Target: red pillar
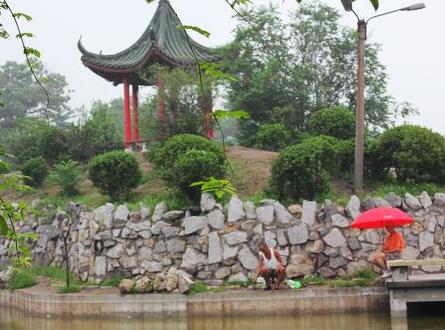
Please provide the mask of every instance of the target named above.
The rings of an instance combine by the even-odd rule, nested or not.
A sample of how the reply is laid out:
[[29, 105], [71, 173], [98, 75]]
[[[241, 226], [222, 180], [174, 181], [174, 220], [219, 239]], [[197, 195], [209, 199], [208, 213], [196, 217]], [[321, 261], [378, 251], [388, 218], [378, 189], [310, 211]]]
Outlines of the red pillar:
[[124, 109], [125, 131], [125, 148], [130, 148], [131, 146], [132, 135], [131, 132], [131, 123], [130, 106], [129, 85], [128, 80], [125, 76], [123, 80], [124, 88]]
[[132, 88], [132, 101], [133, 121], [133, 130], [132, 134], [133, 140], [138, 140], [140, 139], [139, 135], [138, 122], [138, 85], [133, 83]]
[[212, 90], [210, 89], [207, 91], [208, 95], [203, 96], [204, 115], [203, 126], [203, 132], [207, 138], [211, 139], [212, 141], [215, 137], [214, 134], [214, 130], [212, 125], [213, 121], [213, 103]]
[[165, 95], [164, 97], [165, 89], [165, 83], [162, 78], [158, 78], [157, 80], [158, 96], [158, 114], [160, 130], [160, 136], [163, 140], [166, 136], [166, 112]]

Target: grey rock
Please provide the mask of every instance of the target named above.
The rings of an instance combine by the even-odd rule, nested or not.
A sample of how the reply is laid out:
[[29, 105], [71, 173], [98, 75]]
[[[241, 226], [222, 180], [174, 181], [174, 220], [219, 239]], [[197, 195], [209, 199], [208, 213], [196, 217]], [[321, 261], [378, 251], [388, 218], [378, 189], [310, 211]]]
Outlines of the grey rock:
[[107, 228], [112, 228], [113, 224], [113, 215], [114, 205], [110, 203], [108, 203], [98, 208], [93, 212], [94, 216], [94, 219], [97, 223], [102, 224]]
[[278, 222], [284, 224], [288, 224], [292, 218], [292, 216], [288, 211], [282, 204], [277, 201], [276, 200], [273, 204], [274, 212], [275, 217]]
[[348, 262], [346, 259], [341, 256], [333, 258], [331, 258], [329, 260], [329, 266], [334, 269], [336, 269], [345, 266]]
[[163, 264], [158, 262], [145, 260], [141, 263], [141, 267], [150, 273], [154, 273], [161, 272], [163, 268]]
[[347, 244], [349, 248], [353, 251], [359, 250], [361, 249], [361, 245], [359, 241], [356, 237], [351, 237], [347, 238]]
[[312, 273], [314, 269], [314, 268], [313, 264], [309, 263], [301, 263], [299, 264], [292, 264], [287, 266], [286, 269], [286, 273], [288, 278], [294, 278], [304, 276]]
[[402, 253], [402, 259], [407, 260], [416, 260], [418, 257], [420, 253], [418, 249], [410, 246], [407, 246]]
[[144, 230], [139, 232], [138, 231], [138, 236], [139, 236], [145, 239], [148, 239], [152, 237], [152, 232], [149, 230]]
[[167, 238], [169, 238], [177, 236], [179, 232], [179, 228], [171, 226], [163, 226], [161, 232], [162, 230], [162, 234]]
[[316, 254], [323, 252], [324, 248], [324, 244], [322, 240], [316, 240], [308, 243], [305, 248], [306, 251], [312, 253], [318, 253]]
[[152, 226], [151, 231], [153, 235], [157, 235], [161, 234], [163, 226], [169, 226], [168, 224], [162, 221], [158, 221]]
[[162, 219], [162, 215], [168, 211], [167, 206], [165, 202], [159, 202], [155, 207], [154, 214], [153, 212], [152, 220], [155, 222], [159, 221]]
[[319, 269], [318, 272], [323, 278], [327, 278], [327, 279], [336, 277], [336, 272], [329, 267], [327, 266], [326, 266]]
[[398, 195], [393, 192], [390, 192], [389, 194], [385, 196], [385, 200], [393, 207], [398, 208], [402, 205], [402, 200]]
[[162, 215], [162, 220], [170, 222], [180, 219], [183, 217], [184, 217], [184, 211], [180, 211], [178, 210], [176, 211], [171, 211], [167, 212]]
[[303, 204], [302, 216], [301, 221], [306, 224], [310, 227], [314, 225], [316, 221], [317, 207], [316, 202], [314, 201], [304, 201]]
[[231, 272], [230, 268], [226, 267], [222, 267], [224, 268], [219, 268], [215, 273], [215, 278], [218, 279], [223, 279], [227, 277], [231, 274]]
[[136, 281], [132, 279], [123, 279], [120, 283], [118, 287], [121, 293], [123, 294], [127, 294], [132, 292], [135, 287], [136, 283]]
[[112, 240], [105, 240], [104, 242], [103, 240], [103, 245], [105, 248], [109, 248], [115, 245], [116, 243], [116, 241]]
[[434, 204], [440, 206], [441, 206], [445, 205], [445, 194], [443, 193], [435, 193], [434, 196]]
[[303, 210], [301, 206], [297, 204], [293, 204], [288, 207], [288, 210], [290, 214], [297, 218], [301, 218]]
[[339, 255], [339, 248], [329, 247], [328, 247], [324, 250], [324, 254], [330, 257], [338, 257]]
[[364, 237], [366, 241], [376, 245], [381, 243], [381, 239], [379, 233], [375, 230], [368, 230], [364, 233]]
[[150, 208], [149, 208], [142, 203], [140, 203], [140, 216], [141, 220], [148, 220], [151, 214], [151, 212]]
[[227, 244], [232, 245], [236, 245], [247, 241], [247, 233], [240, 231], [235, 231], [230, 233], [224, 234], [224, 239]]
[[409, 193], [406, 193], [405, 195], [405, 199], [404, 201], [408, 207], [414, 210], [417, 210], [421, 208], [422, 206], [418, 199]]
[[239, 220], [244, 219], [246, 215], [243, 208], [243, 204], [241, 200], [237, 197], [236, 196], [232, 196], [229, 203], [228, 210], [228, 222], [231, 223], [236, 222]]
[[274, 207], [270, 205], [266, 205], [268, 206], [261, 206], [256, 209], [256, 214], [259, 221], [265, 225], [271, 225], [274, 219]]
[[109, 258], [116, 259], [120, 258], [123, 255], [124, 251], [123, 245], [120, 243], [119, 243], [115, 245], [115, 246], [108, 250], [107, 254], [106, 254]]
[[253, 255], [253, 254], [247, 246], [243, 246], [239, 252], [238, 257], [239, 262], [240, 262], [245, 269], [252, 270], [256, 270], [258, 264], [257, 257]]
[[342, 233], [337, 228], [333, 228], [327, 235], [322, 238], [326, 244], [332, 247], [339, 247], [345, 244], [347, 242], [346, 241]]
[[223, 259], [225, 264], [230, 265], [234, 263], [236, 259], [238, 252], [238, 247], [232, 247], [226, 244], [224, 244], [223, 249]]
[[218, 263], [222, 261], [223, 257], [223, 252], [221, 246], [221, 241], [219, 236], [217, 232], [215, 231], [211, 232], [208, 236], [208, 242], [209, 246], [208, 251], [208, 263], [211, 264]]
[[352, 275], [358, 271], [362, 270], [369, 267], [369, 265], [365, 260], [362, 260], [354, 262], [349, 262], [346, 267], [347, 271], [347, 273]]
[[187, 247], [186, 251], [183, 256], [181, 266], [181, 268], [192, 271], [197, 271], [198, 267], [206, 265], [208, 262], [207, 256], [203, 254], [198, 252], [194, 249], [191, 247]]
[[134, 256], [130, 257], [124, 256], [119, 259], [119, 261], [120, 263], [124, 269], [129, 269], [137, 267], [138, 265], [137, 261], [137, 257]]
[[182, 270], [178, 270], [177, 272], [178, 278], [178, 288], [181, 293], [185, 293], [189, 290], [193, 283], [193, 282], [191, 279], [191, 275]]
[[330, 218], [332, 218], [332, 222], [333, 226], [341, 228], [346, 228], [350, 226], [350, 224], [349, 220], [340, 214], [335, 214]]
[[341, 246], [340, 249], [340, 255], [346, 259], [350, 261], [354, 260], [351, 250], [346, 246]]
[[185, 218], [183, 221], [183, 225], [185, 229], [183, 234], [188, 235], [194, 233], [200, 230], [206, 226], [208, 222], [208, 220], [206, 216], [193, 216], [191, 217]]
[[112, 240], [113, 238], [113, 236], [111, 230], [107, 230], [100, 232], [95, 235], [95, 240], [105, 241], [106, 240]]
[[241, 229], [244, 231], [249, 232], [253, 230], [256, 226], [259, 223], [255, 220], [246, 220], [241, 223]]
[[119, 205], [116, 210], [114, 216], [114, 221], [115, 225], [118, 224], [126, 224], [129, 218], [130, 213], [126, 205]]
[[225, 218], [224, 214], [221, 210], [217, 209], [215, 210], [213, 210], [208, 213], [208, 222], [211, 227], [215, 229], [223, 229], [224, 227], [224, 222]]
[[167, 247], [167, 252], [170, 253], [181, 253], [185, 251], [185, 241], [181, 239], [173, 238], [168, 240], [165, 243]]
[[138, 251], [138, 255], [139, 261], [147, 260], [151, 260], [153, 255], [152, 251], [153, 250], [145, 246], [141, 246]]
[[432, 205], [432, 201], [430, 197], [426, 191], [423, 191], [421, 194], [419, 199], [421, 204], [425, 210], [426, 209], [428, 208]]
[[113, 237], [117, 238], [118, 237], [120, 236], [122, 229], [113, 229], [112, 232], [113, 233]]
[[434, 217], [430, 218], [427, 222], [427, 230], [433, 233], [434, 233], [437, 225], [437, 221], [438, 222], [436, 217]]
[[260, 235], [264, 234], [263, 233], [263, 225], [260, 223], [258, 224], [254, 227], [252, 231], [257, 234]]
[[302, 244], [306, 243], [308, 241], [309, 235], [308, 229], [306, 225], [303, 223], [301, 223], [288, 229], [288, 233], [289, 241], [291, 245]]
[[419, 247], [420, 251], [423, 251], [428, 248], [434, 245], [434, 235], [431, 233], [427, 231], [424, 231], [419, 234]]
[[263, 206], [273, 206], [273, 205], [275, 201], [274, 199], [263, 199], [260, 201], [260, 205]]
[[213, 210], [216, 206], [216, 202], [213, 196], [214, 195], [212, 195], [208, 193], [203, 193], [201, 194], [200, 207], [202, 212], [205, 212]]
[[158, 253], [162, 253], [167, 251], [167, 248], [164, 240], [160, 240], [156, 242], [154, 246], [154, 251]]
[[235, 274], [230, 277], [229, 278], [229, 282], [240, 282], [244, 283], [247, 282], [248, 279], [247, 278], [242, 272]]
[[441, 265], [424, 265], [420, 267], [422, 270], [428, 273], [437, 273], [441, 271], [442, 267]]
[[391, 204], [384, 199], [380, 197], [376, 197], [374, 201], [377, 208], [384, 208], [391, 207]]
[[325, 217], [325, 221], [328, 222], [332, 222], [332, 216], [335, 214], [339, 214], [339, 211], [337, 207], [328, 199], [326, 199], [324, 203], [323, 210], [323, 212]]
[[317, 229], [317, 230], [320, 236], [324, 236], [328, 234], [330, 232], [331, 228], [331, 226], [323, 226]]
[[363, 200], [362, 205], [363, 209], [366, 211], [374, 208], [377, 207], [374, 199], [373, 199], [369, 196], [365, 196], [367, 197]]
[[284, 246], [288, 245], [288, 243], [285, 232], [283, 229], [279, 229], [278, 231], [277, 229], [277, 239], [278, 243], [280, 246]]
[[246, 215], [247, 219], [255, 219], [256, 217], [256, 212], [255, 205], [254, 203], [250, 201], [246, 201], [244, 204], [244, 208]]
[[137, 233], [127, 227], [124, 227], [122, 230], [121, 236], [122, 238], [131, 239], [137, 238]]
[[349, 216], [353, 219], [355, 220], [361, 213], [360, 212], [360, 200], [356, 195], [352, 195], [346, 207], [346, 211]]
[[102, 256], [98, 256], [95, 258], [94, 271], [94, 275], [97, 277], [103, 277], [106, 275], [107, 271], [107, 266], [106, 257]]

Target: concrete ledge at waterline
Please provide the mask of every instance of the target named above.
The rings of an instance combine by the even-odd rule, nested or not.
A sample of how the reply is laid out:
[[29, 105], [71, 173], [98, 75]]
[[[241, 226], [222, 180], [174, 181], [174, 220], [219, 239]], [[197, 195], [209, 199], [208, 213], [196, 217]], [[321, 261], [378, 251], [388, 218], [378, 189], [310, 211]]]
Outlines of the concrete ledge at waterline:
[[253, 290], [239, 292], [211, 293], [201, 293], [187, 297], [187, 315], [196, 316], [239, 316], [248, 315], [252, 316], [257, 315], [291, 315], [297, 313], [327, 313], [361, 311], [384, 311], [389, 309], [389, 298], [387, 289], [378, 287], [372, 287], [368, 288], [313, 288], [298, 290], [271, 291]]
[[221, 293], [204, 293], [187, 296], [178, 294], [121, 295], [117, 294], [99, 295], [75, 294], [63, 295], [32, 292], [25, 290], [18, 290], [14, 292], [0, 290], [0, 305], [8, 306], [33, 315], [56, 317], [60, 316], [67, 317], [97, 318], [114, 317], [161, 317], [168, 316], [173, 317], [188, 316], [227, 316], [292, 314], [297, 313], [306, 313], [389, 310], [389, 300], [387, 290], [379, 286], [371, 288], [313, 288], [297, 290], [268, 291], [256, 290], [229, 291]]
[[187, 297], [181, 294], [120, 295], [118, 294], [96, 295], [78, 294], [71, 294], [65, 295], [30, 292], [25, 289], [12, 292], [10, 291], [0, 290], [0, 306], [7, 306], [33, 315], [57, 317], [61, 316], [66, 317], [98, 318], [113, 317], [162, 317], [166, 316], [177, 317], [185, 316], [187, 308]]

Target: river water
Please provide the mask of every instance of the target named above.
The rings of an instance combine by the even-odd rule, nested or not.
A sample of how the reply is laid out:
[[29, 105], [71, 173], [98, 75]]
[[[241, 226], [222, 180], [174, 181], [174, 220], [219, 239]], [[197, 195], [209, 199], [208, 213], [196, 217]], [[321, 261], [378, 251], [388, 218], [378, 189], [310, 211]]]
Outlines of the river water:
[[445, 329], [445, 317], [443, 312], [436, 316], [420, 314], [408, 317], [408, 321], [395, 326], [391, 322], [389, 315], [385, 313], [345, 313], [318, 315], [272, 316], [256, 317], [193, 318], [169, 319], [146, 319], [142, 320], [126, 319], [95, 319], [91, 320], [73, 319], [57, 319], [33, 317], [16, 311], [0, 308], [0, 330], [134, 330], [202, 330], [206, 329], [215, 330], [276, 330], [299, 329], [328, 330], [356, 330], [411, 329], [434, 330]]

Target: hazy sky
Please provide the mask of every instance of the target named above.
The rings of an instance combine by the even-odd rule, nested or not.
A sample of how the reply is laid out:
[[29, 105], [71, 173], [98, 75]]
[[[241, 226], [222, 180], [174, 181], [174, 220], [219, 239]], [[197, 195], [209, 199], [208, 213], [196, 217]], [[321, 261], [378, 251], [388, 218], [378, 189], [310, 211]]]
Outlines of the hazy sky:
[[[144, 31], [156, 9], [158, 3], [147, 4], [145, 0], [40, 0], [36, 1], [8, 0], [14, 11], [23, 11], [33, 16], [33, 21], [24, 25], [24, 30], [33, 32], [36, 36], [28, 43], [42, 52], [44, 64], [52, 71], [65, 75], [70, 87], [73, 91], [72, 96], [72, 105], [79, 106], [83, 104], [88, 105], [95, 99], [108, 100], [122, 96], [121, 86], [116, 87], [93, 73], [82, 65], [76, 43], [81, 35], [85, 47], [90, 51], [108, 54], [123, 50], [132, 44]], [[390, 91], [397, 101], [410, 101], [421, 114], [407, 121], [429, 127], [445, 135], [445, 121], [441, 114], [445, 109], [445, 63], [444, 29], [443, 23], [445, 16], [445, 0], [425, 0], [426, 9], [413, 12], [400, 12], [371, 21], [369, 28], [369, 41], [382, 44], [381, 61], [386, 65], [390, 79], [389, 84]], [[212, 33], [209, 39], [196, 35], [192, 35], [196, 40], [208, 46], [220, 45], [230, 41], [232, 37], [231, 33], [236, 23], [232, 11], [223, 0], [170, 0], [185, 25], [197, 25]], [[18, 40], [11, 39], [5, 41], [0, 39], [0, 65], [8, 60], [23, 61], [22, 52]], [[345, 13], [339, 0], [319, 0], [337, 9], [343, 14], [342, 23], [352, 27], [356, 26], [355, 16], [351, 13]], [[417, 0], [380, 0], [381, 6], [379, 13], [413, 4]], [[369, 17], [376, 14], [367, 0], [356, 0], [355, 5], [356, 12], [363, 17]], [[282, 9], [283, 18], [298, 5], [295, 0], [274, 0]], [[268, 4], [270, 0], [252, 0], [254, 5]], [[7, 27], [12, 30], [12, 22], [6, 20]]]

